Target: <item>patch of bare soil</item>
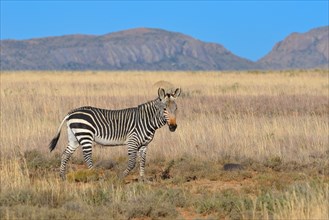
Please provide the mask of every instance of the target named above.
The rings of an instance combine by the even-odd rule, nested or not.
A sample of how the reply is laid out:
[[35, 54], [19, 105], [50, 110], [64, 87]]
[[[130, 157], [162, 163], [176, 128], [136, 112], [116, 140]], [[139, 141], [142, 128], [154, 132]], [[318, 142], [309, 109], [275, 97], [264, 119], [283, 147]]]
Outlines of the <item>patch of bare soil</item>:
[[212, 218], [208, 215], [204, 215], [197, 213], [193, 210], [184, 208], [177, 208], [177, 213], [178, 211], [179, 215], [178, 219], [184, 219], [188, 220], [193, 219], [207, 219]]
[[251, 179], [246, 179], [239, 181], [232, 180], [230, 181], [226, 181], [216, 180], [214, 181], [206, 179], [200, 179], [198, 180], [192, 181], [184, 183], [183, 186], [184, 188], [188, 188], [191, 193], [195, 193], [196, 194], [201, 193], [205, 191], [213, 192], [217, 192], [222, 191], [228, 189], [233, 189], [237, 191], [240, 191], [242, 187], [246, 187], [255, 185], [255, 182]]

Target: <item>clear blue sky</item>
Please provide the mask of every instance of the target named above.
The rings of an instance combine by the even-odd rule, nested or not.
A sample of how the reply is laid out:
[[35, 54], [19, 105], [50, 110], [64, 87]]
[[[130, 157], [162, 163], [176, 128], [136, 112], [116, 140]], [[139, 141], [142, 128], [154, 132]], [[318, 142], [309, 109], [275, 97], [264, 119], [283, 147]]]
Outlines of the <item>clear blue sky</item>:
[[1, 0], [1, 39], [25, 39], [72, 34], [87, 34], [100, 35], [127, 29], [139, 27], [145, 27], [158, 28], [183, 33], [203, 41], [219, 43], [236, 55], [253, 60], [257, 60], [269, 52], [277, 41], [282, 40], [292, 32], [305, 32], [313, 28], [328, 25], [328, 0], [322, 1], [213, 1], [81, 1], [25, 1]]

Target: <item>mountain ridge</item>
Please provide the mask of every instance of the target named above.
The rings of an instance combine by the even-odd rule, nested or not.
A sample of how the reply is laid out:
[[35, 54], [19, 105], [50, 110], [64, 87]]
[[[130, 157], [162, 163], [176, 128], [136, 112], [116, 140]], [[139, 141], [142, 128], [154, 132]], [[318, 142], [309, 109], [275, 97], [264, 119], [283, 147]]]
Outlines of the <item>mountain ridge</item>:
[[[305, 64], [305, 60], [298, 61], [296, 65], [282, 54], [283, 50], [291, 57], [291, 53], [298, 53], [298, 58], [303, 58], [300, 51], [305, 51], [303, 47], [307, 43], [306, 50], [308, 58], [317, 65], [326, 67], [329, 57], [318, 55], [328, 51], [328, 44], [322, 42], [328, 38], [328, 26], [313, 29], [305, 33], [299, 34], [295, 37], [290, 35], [285, 39], [274, 46], [272, 51], [256, 62], [237, 56], [220, 44], [204, 42], [190, 36], [177, 32], [171, 32], [166, 30], [153, 28], [137, 28], [100, 35], [88, 35], [78, 34], [29, 39], [25, 40], [1, 40], [0, 56], [1, 60], [1, 70], [119, 70], [240, 70], [265, 69], [304, 68], [313, 68], [314, 64]], [[319, 39], [320, 43], [308, 39]], [[287, 58], [288, 62], [284, 62]]]

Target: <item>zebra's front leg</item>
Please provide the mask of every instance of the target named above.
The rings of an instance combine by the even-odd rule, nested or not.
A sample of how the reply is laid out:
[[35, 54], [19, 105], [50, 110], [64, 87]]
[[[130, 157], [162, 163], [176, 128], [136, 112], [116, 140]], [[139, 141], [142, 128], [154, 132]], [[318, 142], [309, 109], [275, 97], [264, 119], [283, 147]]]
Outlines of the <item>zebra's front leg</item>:
[[147, 146], [143, 146], [139, 149], [140, 159], [140, 175], [139, 180], [140, 182], [144, 182], [145, 180], [144, 173], [145, 175], [145, 170], [146, 156]]
[[129, 160], [128, 158], [128, 163], [127, 167], [123, 173], [123, 174], [122, 178], [126, 177], [135, 166], [136, 162], [136, 160], [138, 148], [137, 146], [129, 146], [128, 144], [128, 154]]

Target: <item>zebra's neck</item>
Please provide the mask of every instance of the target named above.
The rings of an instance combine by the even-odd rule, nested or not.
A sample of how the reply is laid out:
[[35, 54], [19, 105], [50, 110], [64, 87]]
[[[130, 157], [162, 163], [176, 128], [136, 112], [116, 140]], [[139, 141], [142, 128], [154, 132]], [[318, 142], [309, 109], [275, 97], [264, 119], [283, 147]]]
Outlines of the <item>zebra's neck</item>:
[[166, 121], [164, 116], [163, 115], [163, 109], [161, 109], [160, 100], [161, 99], [156, 99], [140, 105], [139, 105], [137, 110], [139, 115], [138, 118], [139, 122], [150, 128], [155, 131], [156, 129], [160, 128], [166, 124]]

